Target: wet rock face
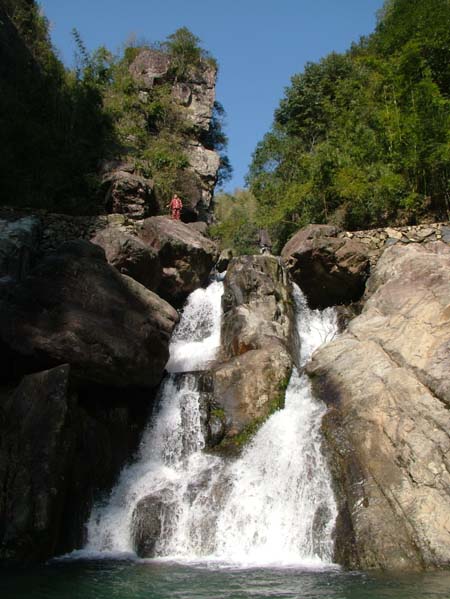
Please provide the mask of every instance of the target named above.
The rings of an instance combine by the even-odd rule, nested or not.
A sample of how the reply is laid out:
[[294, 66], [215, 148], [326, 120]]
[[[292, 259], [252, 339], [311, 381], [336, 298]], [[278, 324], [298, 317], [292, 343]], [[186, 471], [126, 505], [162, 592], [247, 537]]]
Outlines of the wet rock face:
[[344, 304], [359, 300], [364, 292], [365, 284], [369, 271], [369, 259], [365, 245], [350, 238], [335, 237], [340, 232], [336, 227], [325, 225], [309, 225], [297, 233], [284, 247], [281, 254], [284, 262], [293, 279], [301, 288], [307, 298], [310, 308], [323, 308], [338, 304]]
[[222, 338], [222, 356], [210, 372], [214, 399], [223, 411], [223, 420], [226, 424], [226, 434], [225, 443], [243, 440], [247, 433], [254, 432], [259, 424], [273, 411], [283, 406], [285, 389], [293, 366], [293, 358], [296, 354], [296, 337], [294, 331], [292, 288], [285, 271], [276, 258], [269, 256], [245, 256], [232, 260], [224, 282]]
[[114, 390], [97, 388], [77, 389], [68, 364], [26, 376], [15, 390], [0, 389], [0, 562], [13, 563], [45, 560], [80, 547], [84, 544], [84, 526], [94, 501], [102, 491], [109, 490], [125, 462], [136, 449], [139, 441], [139, 434], [145, 423], [149, 403], [152, 399], [147, 392], [141, 396], [129, 392], [124, 400], [123, 393], [114, 394]]
[[450, 250], [442, 241], [425, 245], [392, 246], [384, 252], [368, 282], [367, 301], [361, 314], [350, 322], [346, 333], [316, 352], [308, 368], [316, 390], [330, 407], [323, 423], [328, 455], [335, 481], [340, 508], [337, 531], [336, 559], [353, 567], [393, 569], [416, 569], [450, 565], [450, 532], [448, 528], [450, 517], [450, 399], [448, 377], [450, 362], [450, 321], [448, 315], [448, 303], [450, 295]]
[[106, 262], [104, 252], [99, 246], [80, 240], [63, 244], [57, 253], [47, 256], [24, 282], [7, 290], [0, 301], [0, 338], [16, 370], [28, 372], [67, 362], [71, 364], [75, 375], [87, 382], [123, 387], [132, 386], [153, 387], [159, 383], [167, 360], [169, 339], [178, 317], [176, 311], [162, 299], [132, 279], [120, 274]]
[[144, 558], [155, 557], [157, 554], [157, 544], [165, 529], [166, 532], [176, 525], [175, 512], [175, 502], [169, 489], [164, 489], [163, 491], [152, 494], [145, 497], [138, 502], [134, 510], [132, 518], [131, 537], [133, 541], [133, 547], [138, 556]]
[[206, 284], [211, 270], [216, 260], [218, 252], [216, 244], [188, 225], [166, 217], [161, 216], [147, 219], [143, 222], [137, 233], [144, 243], [157, 251], [162, 268], [162, 275], [161, 282], [157, 290], [158, 294], [175, 306], [180, 307], [189, 294], [197, 288]]
[[21, 281], [29, 272], [32, 266], [37, 253], [40, 240], [41, 228], [41, 223], [38, 217], [31, 216], [14, 219], [0, 219], [0, 284], [12, 281]]

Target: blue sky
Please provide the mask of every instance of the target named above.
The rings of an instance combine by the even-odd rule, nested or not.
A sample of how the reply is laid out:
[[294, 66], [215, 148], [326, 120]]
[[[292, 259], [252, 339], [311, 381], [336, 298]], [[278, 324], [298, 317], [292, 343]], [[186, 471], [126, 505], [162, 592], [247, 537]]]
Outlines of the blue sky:
[[94, 0], [40, 0], [40, 4], [51, 23], [53, 41], [63, 60], [68, 66], [72, 63], [74, 47], [70, 32], [73, 27], [77, 28], [89, 51], [103, 44], [112, 50], [118, 50], [126, 39], [132, 34], [150, 41], [162, 40], [179, 27], [186, 26], [202, 40], [202, 45], [217, 58], [220, 68], [216, 97], [223, 105], [227, 113], [226, 132], [229, 138], [228, 153], [234, 169], [233, 180], [226, 185], [227, 191], [243, 185], [250, 160], [256, 145], [271, 126], [274, 112], [292, 75], [301, 71], [306, 61], [315, 61], [332, 51], [344, 51], [362, 35], [370, 33], [375, 27], [377, 10], [382, 6], [384, 0], [227, 0]]

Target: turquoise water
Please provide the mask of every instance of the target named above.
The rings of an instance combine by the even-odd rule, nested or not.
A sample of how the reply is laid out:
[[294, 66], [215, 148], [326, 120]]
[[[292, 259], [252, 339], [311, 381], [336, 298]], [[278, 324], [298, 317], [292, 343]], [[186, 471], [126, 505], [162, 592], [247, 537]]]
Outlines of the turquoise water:
[[450, 572], [400, 575], [386, 575], [366, 573], [350, 573], [337, 570], [321, 571], [290, 569], [235, 569], [200, 566], [193, 566], [156, 562], [65, 562], [17, 571], [0, 571], [0, 599], [200, 599], [421, 599], [450, 599]]

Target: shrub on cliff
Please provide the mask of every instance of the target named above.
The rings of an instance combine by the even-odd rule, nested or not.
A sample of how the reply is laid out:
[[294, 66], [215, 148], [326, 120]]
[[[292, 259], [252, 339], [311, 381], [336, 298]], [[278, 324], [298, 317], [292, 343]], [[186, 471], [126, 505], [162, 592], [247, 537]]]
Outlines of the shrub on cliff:
[[186, 27], [181, 27], [172, 34], [168, 36], [166, 41], [161, 44], [162, 49], [166, 51], [171, 57], [171, 72], [177, 80], [184, 80], [189, 79], [192, 69], [201, 67], [202, 61], [206, 62], [217, 70], [217, 63], [213, 57], [205, 50], [200, 45], [200, 39], [196, 36]]

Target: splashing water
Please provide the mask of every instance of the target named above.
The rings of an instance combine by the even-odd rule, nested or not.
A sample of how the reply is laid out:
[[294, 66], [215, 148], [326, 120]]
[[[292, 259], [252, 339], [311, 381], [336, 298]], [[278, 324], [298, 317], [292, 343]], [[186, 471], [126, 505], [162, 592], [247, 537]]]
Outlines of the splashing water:
[[[88, 525], [88, 542], [82, 554], [122, 555], [133, 552], [132, 529], [134, 511], [140, 500], [150, 495], [165, 499], [160, 509], [161, 533], [154, 549], [155, 556], [188, 561], [209, 560], [243, 565], [296, 564], [320, 566], [332, 562], [332, 533], [336, 511], [328, 470], [321, 452], [320, 423], [326, 407], [312, 397], [309, 380], [294, 369], [286, 394], [285, 408], [272, 415], [261, 428], [241, 456], [233, 462], [203, 452], [205, 441], [203, 436], [200, 400], [195, 374], [172, 374], [163, 385], [160, 394], [160, 408], [144, 434], [138, 460], [124, 470], [106, 505], [94, 507]], [[216, 282], [191, 294], [171, 344], [168, 371], [180, 373], [204, 369], [215, 356], [219, 347], [220, 333], [222, 283]], [[300, 365], [304, 365], [316, 348], [333, 337], [337, 329], [334, 310], [310, 311], [299, 289], [295, 288], [297, 327], [301, 343]]]
[[207, 289], [198, 289], [190, 295], [184, 309], [182, 318], [173, 336], [170, 346], [170, 357], [166, 367], [167, 372], [186, 372], [204, 369], [215, 357], [220, 345], [221, 299], [223, 292], [223, 282], [215, 281], [209, 285]]
[[[331, 561], [333, 547], [331, 535], [337, 511], [331, 487], [329, 473], [321, 451], [320, 423], [325, 410], [324, 404], [313, 399], [308, 378], [294, 370], [286, 392], [285, 409], [276, 412], [261, 428], [240, 459], [231, 466], [232, 490], [218, 520], [217, 533], [217, 554], [227, 560], [251, 564], [268, 563], [288, 563], [317, 564]], [[300, 364], [305, 365], [315, 349], [335, 335], [337, 328], [335, 312], [329, 309], [322, 312], [309, 310], [301, 291], [296, 286], [294, 293], [301, 350]]]
[[[189, 484], [204, 470], [203, 462], [209, 459], [200, 452], [205, 444], [201, 426], [199, 399], [195, 376], [191, 374], [179, 375], [172, 374], [163, 384], [158, 399], [160, 407], [144, 433], [138, 457], [135, 463], [125, 468], [106, 505], [95, 505], [88, 523], [88, 541], [81, 555], [104, 554], [121, 555], [134, 552], [131, 534], [133, 513], [138, 502], [150, 493], [155, 494], [169, 489], [179, 496], [179, 504]], [[166, 369], [174, 373], [201, 370], [214, 358], [220, 343], [221, 297], [223, 293], [223, 282], [215, 281], [205, 289], [198, 289], [190, 295], [170, 345], [170, 356]], [[164, 547], [164, 537], [159, 544]]]

